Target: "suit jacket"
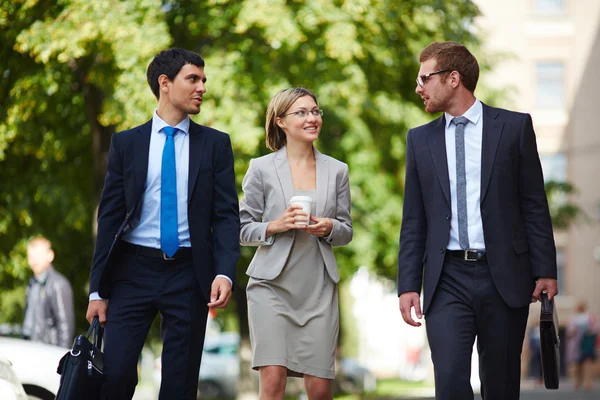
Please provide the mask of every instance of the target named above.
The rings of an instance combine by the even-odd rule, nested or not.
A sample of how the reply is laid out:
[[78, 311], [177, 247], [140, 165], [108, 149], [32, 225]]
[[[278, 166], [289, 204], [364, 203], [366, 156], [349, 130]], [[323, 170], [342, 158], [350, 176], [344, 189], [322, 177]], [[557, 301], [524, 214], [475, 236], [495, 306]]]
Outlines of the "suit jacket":
[[[511, 307], [523, 307], [530, 303], [536, 277], [556, 278], [557, 274], [555, 246], [542, 173], [531, 116], [492, 107], [483, 104], [483, 129], [480, 206], [488, 263], [496, 288], [505, 302]], [[446, 247], [449, 241], [451, 212], [450, 201], [450, 189], [445, 142], [445, 120], [443, 116], [427, 124], [410, 130], [407, 137], [405, 194], [398, 263], [398, 294], [412, 291], [420, 293], [422, 285], [424, 290], [424, 312], [426, 313], [434, 293], [443, 266]]]
[[[289, 202], [294, 193], [291, 172], [285, 146], [277, 152], [252, 160], [243, 182], [244, 197], [240, 205], [240, 217], [241, 221], [240, 244], [248, 246], [259, 246], [246, 273], [253, 278], [271, 280], [276, 278], [282, 271], [292, 247], [296, 232], [292, 230], [274, 235], [267, 240], [266, 231], [268, 223], [279, 218], [289, 206]], [[329, 276], [335, 282], [339, 282], [339, 275], [332, 247], [346, 245], [352, 240], [353, 230], [350, 211], [351, 200], [347, 165], [314, 149], [316, 162], [316, 208], [315, 217], [329, 217], [333, 223], [333, 229], [327, 237], [318, 240], [320, 250]]]
[[[223, 274], [234, 280], [236, 263], [239, 257], [239, 225], [238, 202], [234, 171], [233, 156], [230, 139], [227, 134], [190, 121], [189, 135], [188, 219], [193, 261], [199, 285], [207, 300], [210, 296], [210, 286], [216, 274]], [[110, 298], [111, 272], [118, 265], [122, 253], [120, 247], [122, 234], [130, 228], [129, 223], [132, 216], [140, 210], [138, 206], [145, 189], [148, 165], [152, 119], [146, 124], [112, 135], [104, 185], [98, 211], [98, 230], [90, 278], [90, 292], [98, 291], [102, 298]]]
[[[29, 339], [33, 341], [37, 341], [67, 348], [72, 347], [75, 331], [75, 321], [74, 312], [73, 293], [71, 285], [67, 278], [56, 270], [51, 266], [47, 271], [47, 275], [46, 280], [42, 283], [38, 282], [35, 277], [31, 277], [26, 292], [26, 298], [25, 313], [33, 312], [33, 324]], [[32, 292], [34, 285], [39, 285], [40, 291], [36, 301], [33, 305]]]

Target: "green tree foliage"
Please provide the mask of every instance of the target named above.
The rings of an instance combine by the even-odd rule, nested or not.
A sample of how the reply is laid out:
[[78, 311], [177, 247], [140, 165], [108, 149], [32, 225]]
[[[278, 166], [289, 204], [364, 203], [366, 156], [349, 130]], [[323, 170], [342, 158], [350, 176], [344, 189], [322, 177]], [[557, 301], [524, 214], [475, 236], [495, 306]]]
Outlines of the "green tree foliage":
[[0, 204], [0, 322], [19, 321], [22, 316], [23, 299], [18, 300], [12, 291], [21, 291], [30, 275], [24, 254], [26, 242], [32, 235], [43, 234], [51, 240], [56, 254], [55, 267], [64, 273], [74, 285], [78, 325], [83, 327], [87, 298], [87, 283], [93, 246], [94, 229], [93, 220], [103, 180], [107, 147], [112, 133], [119, 128], [144, 121], [152, 108], [153, 100], [149, 90], [145, 90], [143, 78], [148, 59], [171, 42], [160, 1], [140, 1], [134, 2], [73, 0], [67, 1], [8, 0], [0, 8], [0, 27], [3, 37], [0, 47], [0, 72], [4, 76], [0, 90], [0, 156], [2, 191]]
[[[250, 159], [268, 153], [264, 143], [264, 114], [269, 100], [278, 90], [292, 86], [305, 86], [315, 92], [326, 115], [318, 149], [350, 164], [355, 236], [350, 246], [336, 250], [342, 277], [347, 278], [361, 265], [367, 265], [383, 276], [394, 277], [402, 208], [405, 138], [408, 128], [429, 120], [414, 90], [419, 51], [433, 40], [452, 40], [476, 47], [473, 19], [479, 11], [471, 1], [433, 0], [293, 0], [209, 0], [165, 1], [156, 0], [100, 1], [76, 0], [7, 0], [0, 6], [0, 28], [4, 34], [0, 47], [0, 73], [4, 74], [0, 94], [0, 156], [2, 191], [0, 198], [0, 292], [23, 286], [29, 274], [24, 257], [24, 243], [30, 235], [42, 233], [52, 239], [57, 255], [56, 266], [74, 282], [78, 304], [78, 323], [83, 327], [87, 280], [93, 244], [95, 210], [102, 184], [107, 149], [111, 133], [147, 121], [156, 103], [145, 83], [145, 69], [153, 54], [171, 45], [192, 49], [205, 57], [208, 93], [196, 121], [229, 132], [233, 138], [238, 184], [242, 180]], [[239, 286], [236, 292], [241, 329], [245, 326], [244, 271], [255, 249], [245, 248], [239, 266]], [[0, 293], [0, 308], [5, 309], [8, 303]], [[18, 317], [2, 313], [0, 322]]]

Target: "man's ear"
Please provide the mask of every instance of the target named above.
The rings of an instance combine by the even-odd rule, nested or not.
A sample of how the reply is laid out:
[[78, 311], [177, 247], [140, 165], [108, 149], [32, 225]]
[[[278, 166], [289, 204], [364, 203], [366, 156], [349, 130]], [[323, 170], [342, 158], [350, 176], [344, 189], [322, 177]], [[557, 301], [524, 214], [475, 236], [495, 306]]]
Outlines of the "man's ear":
[[54, 251], [50, 249], [51, 250], [48, 250], [47, 258], [48, 264], [52, 263], [54, 260], [55, 255]]
[[450, 83], [453, 88], [454, 88], [458, 87], [462, 80], [461, 76], [460, 75], [457, 71], [452, 71], [449, 77], [450, 77]]
[[158, 80], [159, 88], [161, 92], [168, 92], [169, 90], [169, 85], [171, 82], [167, 76], [168, 75], [162, 74], [158, 77]]

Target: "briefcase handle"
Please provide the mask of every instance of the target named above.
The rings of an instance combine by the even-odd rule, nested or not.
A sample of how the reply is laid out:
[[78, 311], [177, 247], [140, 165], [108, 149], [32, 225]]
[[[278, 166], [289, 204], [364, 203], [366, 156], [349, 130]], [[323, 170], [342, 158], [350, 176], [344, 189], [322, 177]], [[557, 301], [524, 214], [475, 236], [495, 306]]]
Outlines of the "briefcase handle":
[[101, 349], [103, 337], [103, 334], [104, 330], [101, 325], [100, 325], [98, 316], [94, 317], [94, 318], [86, 335], [86, 337], [89, 341], [92, 332], [94, 333], [93, 344], [95, 348]]

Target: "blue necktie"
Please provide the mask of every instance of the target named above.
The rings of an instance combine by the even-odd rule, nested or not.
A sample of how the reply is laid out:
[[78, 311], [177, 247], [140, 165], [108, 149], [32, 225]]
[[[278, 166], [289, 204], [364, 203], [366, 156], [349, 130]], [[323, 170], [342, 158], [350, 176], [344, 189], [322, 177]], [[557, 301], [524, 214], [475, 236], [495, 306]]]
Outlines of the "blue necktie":
[[179, 247], [178, 234], [177, 190], [176, 167], [175, 156], [174, 135], [179, 129], [168, 126], [162, 129], [166, 135], [166, 139], [162, 156], [161, 179], [161, 198], [160, 221], [160, 235], [161, 249], [167, 257], [172, 257], [177, 251]]
[[466, 189], [465, 147], [464, 136], [465, 125], [470, 121], [465, 117], [455, 117], [451, 121], [456, 124], [455, 135], [456, 163], [457, 209], [458, 218], [459, 242], [462, 249], [468, 249], [469, 247], [468, 227]]

